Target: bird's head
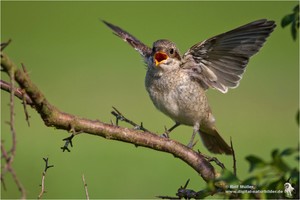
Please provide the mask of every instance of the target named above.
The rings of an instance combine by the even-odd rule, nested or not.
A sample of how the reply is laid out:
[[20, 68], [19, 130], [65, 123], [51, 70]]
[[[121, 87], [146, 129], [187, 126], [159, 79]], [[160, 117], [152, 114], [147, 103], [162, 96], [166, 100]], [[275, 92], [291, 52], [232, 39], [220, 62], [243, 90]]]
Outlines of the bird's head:
[[153, 43], [152, 54], [151, 53], [152, 64], [155, 69], [166, 71], [167, 70], [173, 70], [179, 67], [179, 65], [181, 61], [180, 53], [175, 44], [168, 40], [157, 40], [157, 41]]

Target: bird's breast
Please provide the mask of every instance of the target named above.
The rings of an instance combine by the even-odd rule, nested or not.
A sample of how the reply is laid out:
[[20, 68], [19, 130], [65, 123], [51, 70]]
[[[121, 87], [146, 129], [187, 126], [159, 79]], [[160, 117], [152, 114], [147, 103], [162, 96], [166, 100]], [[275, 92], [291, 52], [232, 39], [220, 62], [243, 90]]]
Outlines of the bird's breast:
[[205, 118], [207, 118], [209, 109], [204, 89], [198, 83], [191, 80], [188, 74], [179, 71], [175, 72], [165, 73], [155, 76], [152, 74], [147, 73], [145, 81], [146, 88], [153, 103], [156, 107], [158, 109], [171, 118], [175, 121], [187, 125], [193, 125], [197, 122], [201, 122]]

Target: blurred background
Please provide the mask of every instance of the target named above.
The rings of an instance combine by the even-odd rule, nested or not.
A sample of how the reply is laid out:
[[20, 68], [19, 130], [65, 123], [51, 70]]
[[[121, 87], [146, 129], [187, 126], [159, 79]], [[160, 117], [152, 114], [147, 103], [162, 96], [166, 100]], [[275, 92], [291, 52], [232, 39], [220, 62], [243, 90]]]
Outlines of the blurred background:
[[[91, 119], [97, 119], [109, 123], [116, 118], [110, 114], [113, 105], [126, 116], [137, 123], [142, 122], [146, 128], [160, 134], [164, 131], [164, 126], [169, 127], [173, 125], [172, 121], [154, 108], [144, 87], [145, 67], [139, 54], [122, 40], [113, 35], [109, 29], [100, 21], [104, 19], [123, 28], [150, 46], [155, 40], [164, 38], [174, 41], [183, 53], [194, 44], [252, 21], [263, 18], [277, 21], [277, 27], [260, 52], [251, 59], [240, 85], [237, 89], [231, 90], [225, 95], [215, 90], [207, 91], [210, 104], [217, 121], [218, 130], [227, 142], [232, 137], [236, 153], [238, 178], [243, 179], [248, 175], [249, 166], [245, 159], [247, 155], [254, 154], [269, 160], [271, 150], [278, 148], [294, 147], [298, 145], [298, 128], [295, 118], [298, 108], [299, 86], [299, 53], [298, 40], [293, 42], [289, 28], [281, 28], [280, 23], [283, 16], [290, 13], [298, 2], [256, 2], [1, 2], [1, 43], [11, 38], [13, 42], [4, 50], [16, 64], [24, 63], [32, 80], [43, 92], [48, 100], [62, 111]], [[49, 157], [49, 163], [55, 166], [48, 170], [45, 185], [47, 191], [42, 198], [86, 198], [81, 177], [84, 173], [87, 182], [90, 198], [153, 198], [158, 195], [174, 195], [180, 185], [191, 179], [189, 187], [198, 190], [204, 187], [205, 183], [197, 173], [183, 162], [171, 155], [132, 145], [85, 134], [80, 134], [74, 138], [72, 152], [62, 152], [60, 148], [65, 143], [61, 140], [71, 134], [64, 131], [46, 127], [38, 114], [29, 107], [31, 127], [27, 126], [21, 102], [16, 100], [16, 112], [17, 150], [13, 166], [27, 193], [27, 198], [36, 198], [41, 190], [40, 184], [44, 164], [43, 157]], [[9, 120], [9, 94], [1, 91], [1, 137], [6, 148], [11, 146], [11, 138], [9, 127], [5, 122]], [[7, 190], [1, 189], [1, 199], [20, 198], [20, 194], [9, 173], [4, 178]], [[177, 128], [170, 137], [187, 145], [192, 132], [192, 128], [184, 126]], [[228, 169], [232, 169], [232, 157], [217, 155]], [[195, 148], [210, 155], [199, 141]], [[290, 160], [290, 166], [297, 166], [296, 161]], [[6, 74], [2, 73], [2, 79], [8, 80]], [[120, 126], [129, 126], [121, 121]]]

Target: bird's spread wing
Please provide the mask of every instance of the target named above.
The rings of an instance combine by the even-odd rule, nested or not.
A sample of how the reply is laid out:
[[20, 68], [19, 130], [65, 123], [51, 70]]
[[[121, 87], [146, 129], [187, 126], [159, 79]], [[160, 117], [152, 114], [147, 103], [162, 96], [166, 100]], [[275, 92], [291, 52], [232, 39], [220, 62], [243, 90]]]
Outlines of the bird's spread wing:
[[224, 93], [228, 92], [228, 88], [233, 88], [237, 87], [248, 63], [250, 57], [257, 53], [276, 26], [274, 21], [268, 21], [264, 19], [261, 19], [216, 36], [194, 45], [184, 54], [182, 62], [182, 68], [186, 70], [190, 73], [191, 77], [198, 81], [200, 84], [206, 88], [212, 87]]
[[133, 36], [119, 27], [107, 22], [103, 20], [102, 20], [107, 26], [113, 30], [114, 34], [118, 36], [124, 40], [126, 42], [132, 46], [136, 50], [144, 57], [149, 57], [151, 53], [151, 48], [150, 48], [146, 45], [141, 42]]

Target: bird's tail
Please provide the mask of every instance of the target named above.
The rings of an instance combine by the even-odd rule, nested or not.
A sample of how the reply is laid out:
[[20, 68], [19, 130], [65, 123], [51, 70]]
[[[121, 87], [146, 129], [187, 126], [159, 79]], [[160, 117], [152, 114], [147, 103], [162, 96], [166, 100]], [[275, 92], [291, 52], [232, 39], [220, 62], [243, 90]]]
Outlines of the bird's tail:
[[206, 147], [210, 152], [218, 154], [222, 154], [224, 153], [228, 155], [230, 155], [232, 154], [232, 150], [231, 148], [223, 139], [219, 134], [215, 128], [211, 128], [213, 129], [203, 130], [199, 130], [200, 135], [203, 142]]

